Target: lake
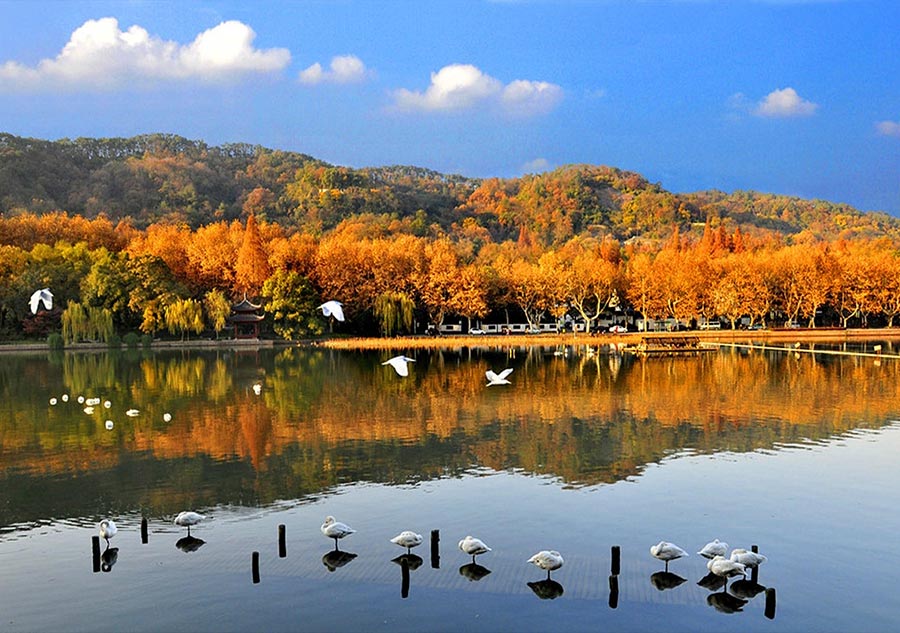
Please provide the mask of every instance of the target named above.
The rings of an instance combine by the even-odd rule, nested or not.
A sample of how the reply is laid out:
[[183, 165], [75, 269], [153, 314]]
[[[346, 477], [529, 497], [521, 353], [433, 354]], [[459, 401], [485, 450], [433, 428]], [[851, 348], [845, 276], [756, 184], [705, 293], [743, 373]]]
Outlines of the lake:
[[[495, 348], [488, 346], [414, 352], [408, 378], [381, 364], [394, 353], [311, 348], [4, 354], [0, 358], [0, 631], [548, 631], [900, 631], [897, 602], [900, 508], [900, 360], [732, 349], [688, 357], [644, 358], [618, 353], [615, 348]], [[714, 582], [697, 550], [714, 538], [767, 555], [755, 578]], [[566, 563], [550, 575], [525, 561], [542, 549], [559, 550]], [[357, 530], [336, 546], [318, 529], [328, 514]], [[113, 518], [120, 530], [97, 559], [91, 547], [103, 517]], [[678, 544], [690, 554], [665, 566], [648, 549], [662, 539]], [[493, 548], [473, 562], [456, 544], [469, 533]], [[420, 533], [424, 542], [408, 554], [389, 540], [403, 529]], [[201, 511], [207, 518], [190, 531], [172, 523], [181, 510]], [[487, 387], [484, 372], [512, 367], [511, 384]], [[90, 414], [77, 397], [101, 399]], [[258, 552], [258, 583], [251, 572], [254, 552]], [[621, 555], [614, 571], [614, 545]]]

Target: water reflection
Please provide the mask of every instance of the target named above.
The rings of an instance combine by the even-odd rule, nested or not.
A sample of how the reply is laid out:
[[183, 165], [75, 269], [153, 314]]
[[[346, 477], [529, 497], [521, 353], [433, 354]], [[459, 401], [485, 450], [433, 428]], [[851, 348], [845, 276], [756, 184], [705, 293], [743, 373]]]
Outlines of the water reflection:
[[534, 593], [538, 597], [543, 600], [551, 599], [555, 599], [562, 596], [564, 592], [563, 586], [558, 582], [548, 578], [540, 581], [528, 582], [527, 585]]
[[491, 573], [491, 571], [487, 568], [474, 562], [472, 562], [461, 566], [459, 569], [459, 574], [471, 581], [479, 581]]
[[661, 591], [670, 590], [675, 588], [686, 582], [686, 579], [674, 573], [666, 571], [659, 571], [654, 573], [650, 577], [650, 582], [657, 590]]
[[331, 550], [322, 556], [322, 562], [329, 572], [333, 572], [338, 569], [346, 565], [357, 557], [357, 554], [339, 550]]
[[712, 593], [707, 596], [707, 604], [711, 606], [720, 612], [728, 614], [739, 612], [743, 610], [743, 606], [747, 604], [747, 600], [739, 598], [723, 590], [722, 592], [718, 592]]
[[206, 542], [206, 541], [196, 537], [188, 535], [177, 540], [175, 544], [176, 548], [186, 553], [190, 553], [195, 552], [201, 548]]
[[101, 555], [101, 568], [102, 572], [110, 572], [118, 560], [118, 548], [113, 548], [107, 547], [105, 551]]
[[710, 591], [716, 591], [724, 587], [726, 583], [726, 579], [717, 575], [710, 571], [696, 583], [698, 585]]
[[732, 582], [729, 588], [730, 593], [739, 598], [747, 600], [751, 600], [757, 595], [765, 591], [766, 587], [752, 580], [744, 579], [739, 579]]
[[[649, 465], [679, 452], [778, 450], [822, 440], [853, 428], [882, 426], [900, 409], [900, 363], [876, 366], [864, 359], [805, 355], [796, 360], [778, 352], [720, 353], [690, 358], [646, 359], [578, 351], [559, 357], [533, 349], [418, 352], [416, 373], [402, 382], [379, 366], [383, 355], [294, 348], [281, 350], [150, 353], [142, 351], [55, 355], [51, 358], [9, 355], [0, 366], [0, 467], [7, 524], [33, 522], [44, 516], [81, 516], [97, 512], [96, 499], [103, 498], [110, 507], [173, 513], [186, 506], [244, 505], [314, 495], [346, 482], [407, 483], [466, 473], [474, 467], [551, 475], [573, 486], [607, 484], [638, 475]], [[141, 416], [120, 418], [112, 431], [105, 431], [103, 414], [87, 416], [74, 401], [48, 406], [48, 397], [63, 393], [109, 398], [113, 411], [139, 408]], [[502, 364], [515, 368], [516, 382], [499, 391], [484, 388], [484, 371]], [[265, 385], [258, 397], [247, 386]]]

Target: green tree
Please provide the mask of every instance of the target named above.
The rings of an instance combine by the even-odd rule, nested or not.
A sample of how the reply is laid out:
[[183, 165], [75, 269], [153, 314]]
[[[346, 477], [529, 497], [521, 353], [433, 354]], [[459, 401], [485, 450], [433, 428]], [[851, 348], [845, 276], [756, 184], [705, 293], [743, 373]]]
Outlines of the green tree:
[[384, 336], [389, 336], [402, 331], [408, 331], [412, 328], [415, 303], [407, 295], [398, 292], [388, 291], [378, 296], [375, 301], [374, 311], [379, 323], [381, 331]]
[[216, 333], [218, 339], [219, 333], [226, 327], [227, 319], [231, 312], [231, 304], [225, 295], [221, 290], [215, 289], [206, 293], [203, 299], [203, 303], [208, 321]]
[[263, 285], [261, 294], [265, 301], [265, 310], [271, 315], [275, 332], [287, 340], [295, 340], [308, 336], [320, 335], [324, 330], [322, 321], [316, 307], [318, 302], [316, 295], [307, 279], [294, 271], [278, 270]]

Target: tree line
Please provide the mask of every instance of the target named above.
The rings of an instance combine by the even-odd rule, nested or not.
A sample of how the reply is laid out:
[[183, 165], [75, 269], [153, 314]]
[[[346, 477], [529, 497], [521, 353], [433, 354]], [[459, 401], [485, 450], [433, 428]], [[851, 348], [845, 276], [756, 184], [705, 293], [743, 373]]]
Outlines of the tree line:
[[[220, 335], [225, 330], [232, 303], [245, 296], [263, 303], [266, 332], [291, 340], [323, 334], [328, 329], [347, 334], [388, 335], [422, 332], [428, 324], [438, 327], [449, 317], [501, 323], [523, 318], [530, 324], [576, 317], [589, 327], [613, 307], [651, 319], [671, 318], [681, 322], [721, 319], [732, 327], [793, 321], [811, 325], [892, 325], [900, 310], [900, 266], [896, 242], [889, 238], [824, 241], [801, 235], [789, 240], [777, 235], [756, 236], [709, 221], [698, 232], [682, 234], [677, 226], [664, 241], [576, 235], [550, 248], [521, 230], [516, 239], [495, 240], [484, 227], [472, 226], [455, 234], [433, 222], [422, 231], [415, 219], [369, 214], [351, 215], [325, 234], [290, 229], [249, 214], [245, 220], [216, 221], [194, 229], [185, 223], [158, 223], [141, 229], [103, 217], [91, 219], [60, 213], [39, 215], [23, 213], [0, 219], [0, 335], [8, 339], [62, 333], [67, 340], [106, 339], [129, 332], [171, 336]], [[55, 294], [54, 310], [30, 314], [30, 293], [45, 286]], [[316, 307], [329, 298], [343, 302], [347, 322], [330, 324]]]

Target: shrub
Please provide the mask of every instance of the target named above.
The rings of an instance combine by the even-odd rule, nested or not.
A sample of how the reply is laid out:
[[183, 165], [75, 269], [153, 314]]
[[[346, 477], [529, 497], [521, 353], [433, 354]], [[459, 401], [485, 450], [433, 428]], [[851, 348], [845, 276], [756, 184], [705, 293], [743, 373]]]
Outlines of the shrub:
[[137, 348], [141, 340], [141, 336], [134, 332], [127, 332], [123, 338], [123, 341], [127, 348], [132, 349]]
[[48, 335], [48, 345], [51, 350], [60, 350], [64, 348], [64, 340], [61, 334], [55, 332]]

